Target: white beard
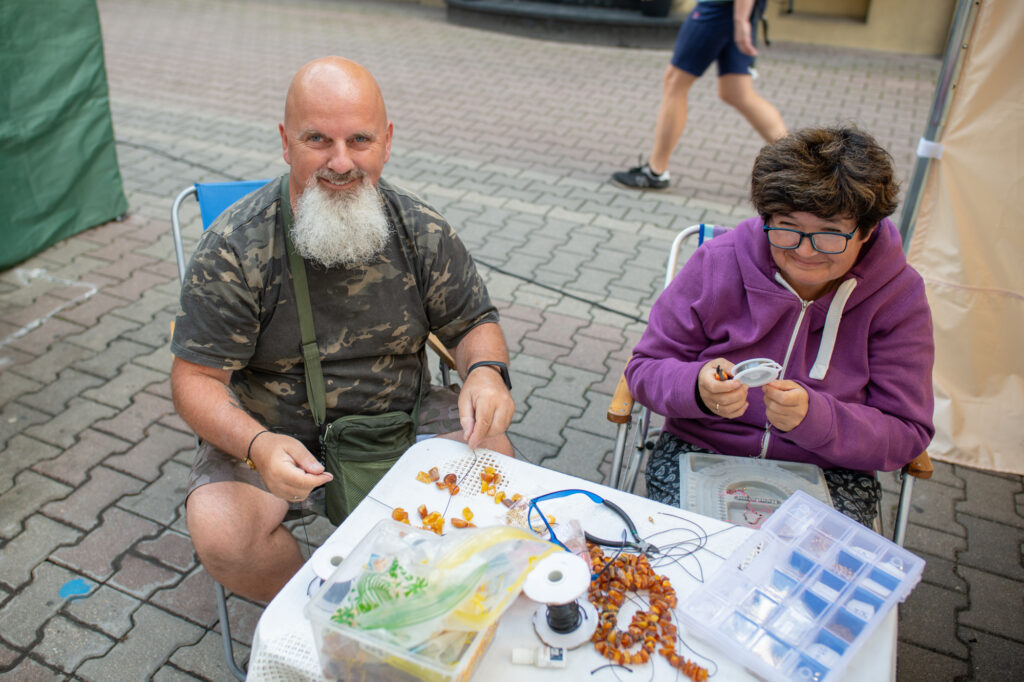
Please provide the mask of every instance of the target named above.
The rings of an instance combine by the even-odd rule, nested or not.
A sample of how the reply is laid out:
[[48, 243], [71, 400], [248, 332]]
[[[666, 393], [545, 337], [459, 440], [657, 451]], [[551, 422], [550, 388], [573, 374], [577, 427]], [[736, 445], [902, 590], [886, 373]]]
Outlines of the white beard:
[[318, 184], [314, 175], [297, 201], [294, 227], [292, 233], [294, 245], [300, 255], [327, 268], [367, 263], [387, 246], [390, 229], [376, 188], [364, 178], [355, 190], [331, 192]]

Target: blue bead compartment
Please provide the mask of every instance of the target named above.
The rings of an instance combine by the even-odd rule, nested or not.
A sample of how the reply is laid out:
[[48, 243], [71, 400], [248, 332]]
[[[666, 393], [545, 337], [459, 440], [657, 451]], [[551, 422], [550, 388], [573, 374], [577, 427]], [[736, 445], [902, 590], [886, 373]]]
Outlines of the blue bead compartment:
[[857, 650], [896, 604], [904, 600], [920, 579], [924, 561], [803, 492], [797, 491], [684, 603], [680, 618], [686, 629], [739, 660], [769, 681], [806, 680], [825, 682], [839, 679]]

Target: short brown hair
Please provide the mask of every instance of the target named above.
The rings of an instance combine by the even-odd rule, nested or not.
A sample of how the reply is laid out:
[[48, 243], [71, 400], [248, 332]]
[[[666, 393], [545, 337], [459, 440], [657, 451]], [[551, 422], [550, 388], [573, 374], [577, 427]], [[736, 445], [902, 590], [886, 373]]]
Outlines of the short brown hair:
[[866, 232], [896, 210], [899, 184], [895, 177], [892, 156], [868, 134], [853, 126], [826, 128], [808, 128], [796, 131], [763, 147], [755, 160], [751, 182], [751, 200], [760, 216], [766, 220], [771, 216], [796, 212], [807, 212], [822, 218], [841, 217], [853, 218], [859, 231]]

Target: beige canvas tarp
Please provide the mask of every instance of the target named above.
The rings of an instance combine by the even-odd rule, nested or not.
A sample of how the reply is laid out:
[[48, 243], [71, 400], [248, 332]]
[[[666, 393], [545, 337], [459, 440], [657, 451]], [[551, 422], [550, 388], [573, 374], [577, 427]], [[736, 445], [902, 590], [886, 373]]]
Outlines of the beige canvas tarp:
[[936, 348], [935, 387], [937, 433], [928, 453], [938, 459], [1007, 473], [1024, 474], [1024, 211], [1024, 34], [1024, 3], [1019, 0], [983, 0], [980, 4], [941, 138], [943, 156], [931, 163], [907, 257], [926, 279], [934, 319]]

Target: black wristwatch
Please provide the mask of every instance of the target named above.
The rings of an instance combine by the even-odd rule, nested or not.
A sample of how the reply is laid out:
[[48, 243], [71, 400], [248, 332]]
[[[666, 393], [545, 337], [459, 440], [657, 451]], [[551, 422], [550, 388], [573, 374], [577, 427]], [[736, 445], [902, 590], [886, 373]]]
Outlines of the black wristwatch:
[[498, 361], [481, 361], [473, 364], [468, 368], [466, 373], [467, 377], [475, 369], [482, 366], [495, 366], [499, 371], [506, 387], [510, 390], [512, 386], [507, 366], [505, 363]]

